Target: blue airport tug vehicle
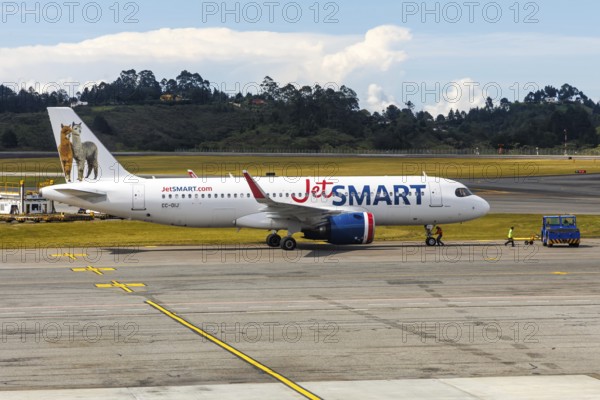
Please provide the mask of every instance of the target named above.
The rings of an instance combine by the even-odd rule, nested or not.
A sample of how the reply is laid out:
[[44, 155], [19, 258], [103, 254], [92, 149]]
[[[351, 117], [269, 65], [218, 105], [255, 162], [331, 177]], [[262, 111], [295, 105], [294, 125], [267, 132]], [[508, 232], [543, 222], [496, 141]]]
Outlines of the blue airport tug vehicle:
[[572, 247], [578, 247], [580, 243], [580, 233], [576, 223], [576, 217], [573, 215], [560, 215], [556, 216], [544, 216], [540, 237], [544, 246], [551, 247], [556, 244], [567, 244]]

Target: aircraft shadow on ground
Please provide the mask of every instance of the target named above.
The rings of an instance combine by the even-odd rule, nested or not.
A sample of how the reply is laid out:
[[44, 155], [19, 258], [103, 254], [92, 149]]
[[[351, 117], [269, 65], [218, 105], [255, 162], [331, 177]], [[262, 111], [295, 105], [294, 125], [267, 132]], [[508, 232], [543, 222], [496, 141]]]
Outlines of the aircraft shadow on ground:
[[[383, 242], [379, 244], [363, 245], [347, 245], [341, 246], [325, 244], [299, 243], [297, 248], [291, 252], [297, 254], [298, 251], [307, 252], [303, 257], [306, 258], [312, 258], [329, 257], [335, 254], [339, 254], [350, 253], [360, 251], [371, 251], [373, 250], [394, 252], [400, 249], [415, 248], [427, 248], [434, 251], [438, 246], [428, 247], [422, 243], [411, 242], [391, 244]], [[186, 246], [184, 251], [208, 254], [216, 254], [216, 252], [233, 252], [237, 251], [248, 252], [264, 251], [283, 252], [278, 248], [270, 248], [266, 246], [246, 244], [208, 245], [200, 244], [197, 246]], [[146, 248], [135, 246], [129, 246], [125, 247], [108, 247], [103, 249], [113, 255], [128, 255], [144, 253], [161, 253], [182, 252], [182, 247], [168, 247]], [[505, 246], [499, 242], [475, 242], [471, 243], [446, 243], [445, 247], [461, 247], [465, 246], [476, 247]], [[584, 244], [579, 247], [587, 247]]]

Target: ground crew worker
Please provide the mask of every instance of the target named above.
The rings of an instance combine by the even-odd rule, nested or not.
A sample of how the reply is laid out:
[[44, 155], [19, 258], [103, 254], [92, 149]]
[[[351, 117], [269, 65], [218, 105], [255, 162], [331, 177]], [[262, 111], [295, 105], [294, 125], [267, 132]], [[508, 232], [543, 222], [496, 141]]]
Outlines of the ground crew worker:
[[515, 248], [514, 239], [514, 228], [515, 227], [511, 226], [508, 232], [508, 239], [506, 243], [505, 241], [505, 246], [509, 243], [511, 243], [513, 248], [514, 246]]
[[443, 232], [440, 226], [436, 226], [436, 230], [435, 234], [438, 235], [436, 239], [436, 244], [439, 245], [444, 246], [444, 244], [441, 240], [442, 236], [443, 236]]

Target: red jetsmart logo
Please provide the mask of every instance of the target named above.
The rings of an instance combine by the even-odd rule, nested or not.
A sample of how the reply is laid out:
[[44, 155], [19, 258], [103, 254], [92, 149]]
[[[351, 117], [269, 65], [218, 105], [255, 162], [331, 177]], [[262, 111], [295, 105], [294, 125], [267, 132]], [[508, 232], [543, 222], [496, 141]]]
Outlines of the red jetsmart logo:
[[303, 197], [297, 197], [294, 192], [291, 196], [293, 200], [299, 203], [304, 203], [307, 201], [311, 193], [314, 198], [319, 198], [323, 197], [325, 198], [329, 198], [333, 196], [333, 191], [326, 195], [327, 186], [335, 183], [324, 180], [320, 182], [315, 182], [316, 184], [311, 188], [310, 180], [306, 178], [306, 189], [304, 193], [306, 195]]

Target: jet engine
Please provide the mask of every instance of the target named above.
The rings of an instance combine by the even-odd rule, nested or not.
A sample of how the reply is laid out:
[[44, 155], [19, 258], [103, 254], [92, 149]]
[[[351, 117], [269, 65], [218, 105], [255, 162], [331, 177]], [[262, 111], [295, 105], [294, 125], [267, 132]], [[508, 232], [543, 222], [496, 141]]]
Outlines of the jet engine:
[[372, 213], [364, 212], [358, 212], [354, 213], [346, 213], [328, 217], [327, 222], [313, 229], [306, 229], [302, 230], [305, 238], [313, 240], [324, 240], [330, 243], [339, 245], [352, 244], [368, 244], [372, 242], [374, 237], [375, 223], [374, 218]]

